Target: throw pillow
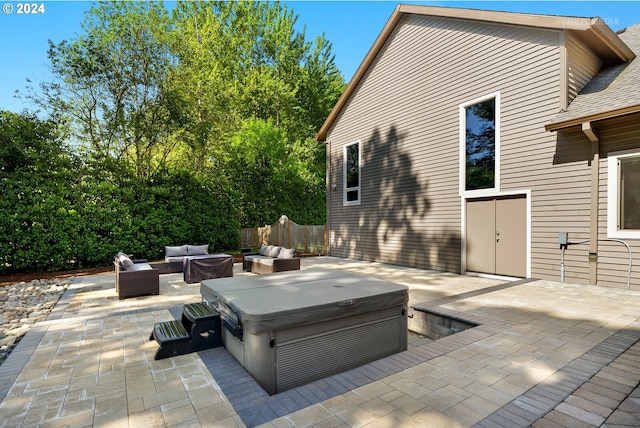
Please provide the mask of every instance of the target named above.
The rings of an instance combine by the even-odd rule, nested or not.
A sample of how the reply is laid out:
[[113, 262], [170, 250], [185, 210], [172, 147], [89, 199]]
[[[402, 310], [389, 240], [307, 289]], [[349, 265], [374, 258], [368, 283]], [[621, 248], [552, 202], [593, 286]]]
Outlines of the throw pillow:
[[260, 250], [260, 255], [264, 256], [266, 255], [267, 247], [266, 245], [262, 244]]
[[280, 252], [277, 258], [282, 259], [290, 259], [295, 257], [295, 249], [291, 248], [292, 249], [288, 249], [283, 247]]
[[124, 267], [130, 267], [134, 265], [133, 261], [129, 258], [129, 256], [122, 252], [117, 253], [117, 258], [120, 264]]
[[268, 256], [276, 258], [280, 252], [281, 248], [280, 246], [273, 246], [268, 252]]

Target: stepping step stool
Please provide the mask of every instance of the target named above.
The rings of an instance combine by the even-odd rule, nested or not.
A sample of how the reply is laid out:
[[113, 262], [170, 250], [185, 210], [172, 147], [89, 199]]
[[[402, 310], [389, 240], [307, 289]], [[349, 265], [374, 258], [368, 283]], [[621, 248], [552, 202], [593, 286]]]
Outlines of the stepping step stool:
[[184, 305], [181, 321], [174, 320], [155, 324], [149, 340], [155, 340], [160, 345], [154, 358], [156, 360], [222, 346], [220, 314], [202, 303]]
[[184, 306], [181, 321], [186, 330], [190, 333], [192, 347], [193, 351], [197, 351], [222, 346], [221, 321], [220, 314], [203, 303], [196, 303], [194, 304], [188, 304]]
[[160, 346], [156, 352], [154, 359], [157, 360], [188, 353], [190, 348], [190, 342], [191, 338], [180, 321], [174, 320], [155, 324], [152, 332], [150, 336], [150, 340], [155, 339]]

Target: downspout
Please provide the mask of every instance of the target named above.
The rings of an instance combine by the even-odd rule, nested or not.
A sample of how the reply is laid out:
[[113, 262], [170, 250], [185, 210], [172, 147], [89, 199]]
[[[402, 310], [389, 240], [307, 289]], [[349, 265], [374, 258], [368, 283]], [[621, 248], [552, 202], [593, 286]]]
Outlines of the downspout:
[[582, 131], [591, 143], [591, 157], [590, 161], [591, 171], [590, 181], [591, 185], [590, 216], [589, 265], [589, 280], [592, 285], [597, 285], [597, 267], [598, 245], [599, 191], [599, 165], [600, 161], [599, 148], [599, 138], [592, 126], [592, 122], [583, 122], [581, 127]]

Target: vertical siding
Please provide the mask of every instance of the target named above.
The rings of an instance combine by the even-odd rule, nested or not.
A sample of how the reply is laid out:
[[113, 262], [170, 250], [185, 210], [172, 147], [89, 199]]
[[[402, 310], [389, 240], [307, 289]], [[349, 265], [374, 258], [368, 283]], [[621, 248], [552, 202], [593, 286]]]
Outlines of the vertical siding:
[[[554, 31], [423, 16], [407, 16], [398, 26], [368, 71], [328, 134], [331, 176], [328, 181], [337, 185], [337, 191], [329, 191], [330, 217], [330, 243], [332, 255], [458, 272], [461, 261], [461, 199], [459, 195], [459, 104], [500, 90], [502, 103], [501, 107], [502, 191], [535, 189], [549, 179], [555, 179], [554, 162], [555, 136], [544, 131], [544, 125], [557, 113], [560, 93], [560, 34]], [[342, 146], [357, 139], [362, 139], [362, 202], [360, 206], [342, 207]], [[550, 207], [533, 204], [539, 218]], [[538, 254], [544, 250], [536, 243]]]
[[573, 35], [569, 33], [566, 38], [567, 50], [567, 83], [568, 99], [570, 103], [573, 100], [590, 80], [595, 76], [602, 66], [602, 61]]

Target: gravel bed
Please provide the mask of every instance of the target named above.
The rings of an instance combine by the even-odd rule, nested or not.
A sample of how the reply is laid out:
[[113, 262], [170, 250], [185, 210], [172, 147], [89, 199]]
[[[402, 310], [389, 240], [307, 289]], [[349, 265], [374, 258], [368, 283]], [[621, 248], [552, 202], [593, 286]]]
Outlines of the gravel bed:
[[37, 322], [45, 320], [60, 298], [68, 288], [74, 278], [66, 278], [62, 279], [54, 278], [52, 279], [42, 279], [16, 283], [11, 285], [0, 287], [0, 365], [4, 361], [18, 342]]

